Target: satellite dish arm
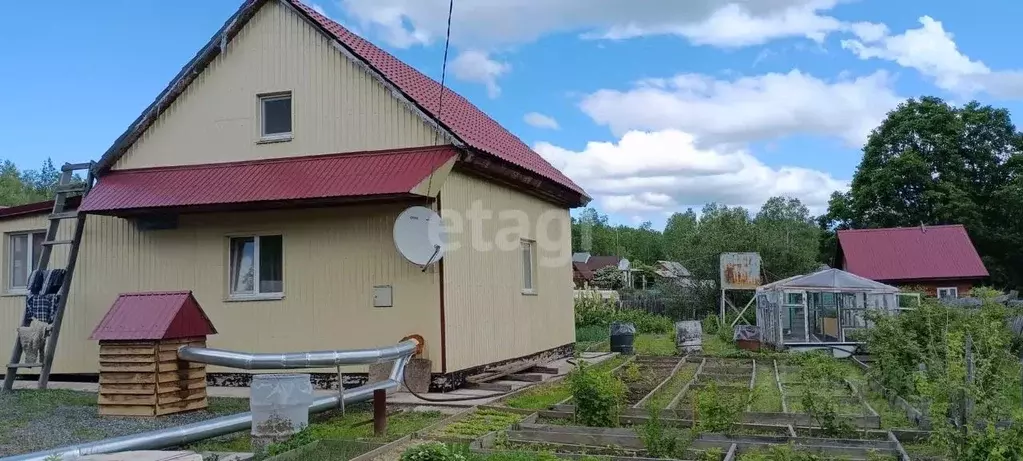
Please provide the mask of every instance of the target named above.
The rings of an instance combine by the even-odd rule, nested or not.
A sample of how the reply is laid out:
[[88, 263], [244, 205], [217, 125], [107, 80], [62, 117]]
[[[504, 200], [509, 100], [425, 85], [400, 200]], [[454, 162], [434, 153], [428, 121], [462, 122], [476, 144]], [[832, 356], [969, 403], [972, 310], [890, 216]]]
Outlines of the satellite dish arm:
[[424, 274], [431, 263], [432, 264], [440, 251], [440, 245], [434, 245], [435, 249], [433, 254], [423, 266], [422, 271]]

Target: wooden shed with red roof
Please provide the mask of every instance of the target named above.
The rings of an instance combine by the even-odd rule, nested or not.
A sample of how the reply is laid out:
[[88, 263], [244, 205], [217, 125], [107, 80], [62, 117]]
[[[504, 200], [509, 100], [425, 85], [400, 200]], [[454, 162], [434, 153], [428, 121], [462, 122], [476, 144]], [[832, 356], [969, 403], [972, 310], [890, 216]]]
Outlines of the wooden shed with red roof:
[[929, 295], [955, 298], [966, 294], [974, 287], [980, 285], [989, 275], [964, 226], [959, 225], [928, 226], [851, 230], [839, 230], [836, 264], [841, 269], [866, 278], [891, 285], [906, 287], [924, 287]]
[[[422, 335], [436, 386], [452, 387], [492, 365], [572, 354], [574, 334], [570, 209], [588, 203], [586, 192], [509, 130], [457, 93], [298, 0], [238, 0], [240, 7], [181, 70], [98, 159], [93, 172], [98, 180], [78, 209], [87, 219], [53, 367], [55, 375], [96, 374], [98, 348], [88, 335], [120, 292], [190, 290], [219, 329], [210, 346], [231, 350], [265, 352], [352, 349], [382, 346], [414, 334]], [[23, 313], [25, 278], [42, 243], [49, 207], [44, 204], [0, 210], [4, 262], [7, 296], [0, 296], [0, 325], [17, 325]], [[431, 207], [448, 223], [448, 247], [440, 263], [424, 268], [405, 260], [394, 245], [393, 226], [400, 213], [412, 206]], [[211, 377], [246, 384], [248, 371], [210, 366]], [[366, 379], [366, 366], [342, 369], [349, 387]], [[337, 385], [336, 370], [310, 370], [322, 385]], [[49, 267], [63, 267], [66, 246], [55, 248]], [[0, 343], [14, 344], [14, 328], [0, 328]], [[112, 70], [111, 79], [126, 78]]]
[[99, 341], [99, 414], [104, 415], [131, 416], [158, 416], [207, 408], [205, 365], [178, 360], [177, 349], [186, 345], [205, 347], [207, 336], [216, 334], [216, 330], [190, 291], [177, 292], [149, 292], [121, 294], [91, 335], [91, 339]]

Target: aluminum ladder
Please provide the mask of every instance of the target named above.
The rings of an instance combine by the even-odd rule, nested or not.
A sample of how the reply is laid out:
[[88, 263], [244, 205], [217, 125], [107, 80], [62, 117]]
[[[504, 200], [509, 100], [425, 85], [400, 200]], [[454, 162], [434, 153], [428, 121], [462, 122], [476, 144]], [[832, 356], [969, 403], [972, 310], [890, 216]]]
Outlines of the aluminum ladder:
[[[22, 356], [22, 346], [16, 335], [10, 361], [7, 365], [2, 391], [12, 391], [18, 369], [39, 369], [38, 389], [46, 389], [47, 387], [73, 277], [87, 216], [68, 206], [69, 197], [80, 195], [83, 199], [90, 190], [94, 181], [94, 162], [71, 164], [65, 163], [61, 168], [61, 174], [55, 189], [55, 198], [52, 212], [49, 216], [49, 225], [43, 242], [36, 269], [41, 271], [48, 269], [53, 247], [59, 245], [69, 245], [65, 275], [58, 292], [58, 298], [53, 321], [43, 354], [42, 363], [20, 363]], [[72, 240], [62, 240], [57, 239], [63, 220], [76, 220]], [[75, 171], [87, 170], [85, 182], [76, 181]], [[23, 316], [23, 326], [28, 326], [30, 321], [27, 310]]]

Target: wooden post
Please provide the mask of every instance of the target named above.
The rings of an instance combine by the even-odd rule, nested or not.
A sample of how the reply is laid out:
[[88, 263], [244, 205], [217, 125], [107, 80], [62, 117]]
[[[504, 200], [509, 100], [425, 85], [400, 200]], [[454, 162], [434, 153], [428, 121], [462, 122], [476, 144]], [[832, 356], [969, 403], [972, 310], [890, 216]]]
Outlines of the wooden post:
[[387, 431], [387, 420], [386, 397], [386, 390], [375, 390], [373, 394], [374, 426], [374, 435], [378, 437], [385, 436]]

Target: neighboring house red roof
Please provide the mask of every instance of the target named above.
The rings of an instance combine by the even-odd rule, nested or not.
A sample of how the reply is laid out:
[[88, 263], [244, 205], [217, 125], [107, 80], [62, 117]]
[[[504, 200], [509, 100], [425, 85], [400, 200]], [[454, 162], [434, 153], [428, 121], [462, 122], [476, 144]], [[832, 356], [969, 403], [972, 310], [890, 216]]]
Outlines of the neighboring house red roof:
[[[285, 0], [340, 43], [353, 58], [369, 67], [419, 110], [467, 146], [552, 182], [578, 195], [580, 204], [588, 203], [589, 198], [582, 189], [523, 142], [466, 99], [449, 89], [444, 89], [441, 103], [442, 86], [436, 81], [296, 0]], [[96, 170], [104, 177], [109, 169], [134, 141], [142, 134], [185, 88], [220, 52], [221, 43], [234, 36], [267, 0], [248, 0], [183, 69], [154, 101], [111, 146], [97, 164]]]
[[[0, 207], [0, 220], [13, 218], [21, 216], [46, 213], [52, 212], [54, 204], [52, 199], [47, 201], [37, 202], [7, 207]], [[70, 207], [77, 207], [80, 201], [80, 196], [73, 196], [67, 198], [67, 205]]]
[[591, 256], [587, 262], [586, 265], [590, 270], [595, 272], [605, 267], [612, 266], [617, 268], [621, 262], [622, 258], [617, 256]]
[[437, 147], [271, 159], [267, 160], [122, 170], [114, 170], [104, 176], [87, 196], [79, 210], [96, 213], [159, 208], [354, 197], [406, 195], [446, 162], [452, 160], [458, 153], [452, 145]]
[[96, 340], [164, 340], [206, 336], [218, 333], [190, 291], [178, 292], [145, 292], [120, 294], [110, 309], [92, 334], [91, 339]]
[[585, 263], [579, 262], [573, 262], [574, 278], [590, 281], [593, 277], [593, 272], [589, 269]]
[[989, 276], [963, 225], [942, 225], [919, 227], [854, 230], [838, 230], [838, 241], [845, 260], [845, 271], [877, 281], [977, 278]]

